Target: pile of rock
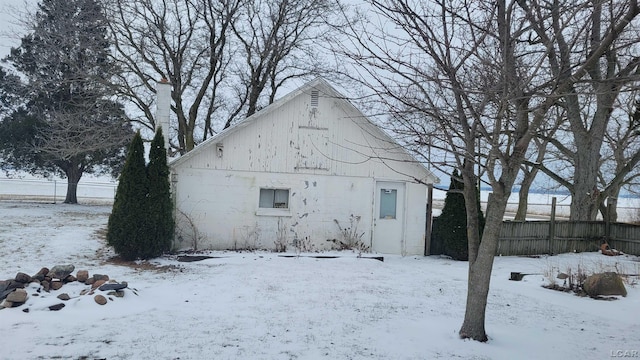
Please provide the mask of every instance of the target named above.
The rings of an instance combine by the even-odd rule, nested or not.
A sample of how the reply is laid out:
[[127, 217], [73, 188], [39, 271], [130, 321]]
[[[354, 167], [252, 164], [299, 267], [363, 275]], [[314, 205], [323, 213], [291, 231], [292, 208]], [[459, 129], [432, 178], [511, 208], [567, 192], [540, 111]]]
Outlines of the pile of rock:
[[[59, 290], [66, 284], [76, 282], [82, 283], [88, 286], [77, 295], [81, 296], [88, 295], [93, 295], [96, 303], [103, 305], [108, 302], [107, 297], [113, 296], [118, 297], [124, 297], [124, 291], [129, 285], [125, 282], [118, 282], [109, 279], [109, 275], [96, 274], [90, 276], [88, 270], [78, 270], [75, 276], [72, 274], [75, 269], [75, 265], [57, 265], [50, 269], [44, 267], [36, 274], [32, 276], [25, 273], [20, 272], [12, 279], [0, 281], [0, 309], [7, 308], [18, 307], [26, 303], [30, 295], [28, 293], [26, 289], [30, 288], [34, 288], [34, 292], [30, 296], [40, 296], [42, 291], [47, 293]], [[56, 297], [64, 302], [72, 298], [66, 293], [61, 293]], [[62, 302], [48, 307], [54, 311], [61, 309], [66, 305]], [[35, 288], [28, 285], [33, 283], [37, 286]], [[106, 294], [100, 293], [96, 294], [96, 289]], [[28, 312], [28, 307], [22, 311]]]

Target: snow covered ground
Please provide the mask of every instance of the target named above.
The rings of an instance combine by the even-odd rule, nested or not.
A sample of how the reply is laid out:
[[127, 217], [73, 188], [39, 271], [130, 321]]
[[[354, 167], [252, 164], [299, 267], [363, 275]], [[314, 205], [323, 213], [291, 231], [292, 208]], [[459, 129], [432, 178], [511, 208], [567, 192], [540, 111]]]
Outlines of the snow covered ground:
[[[612, 270], [640, 274], [640, 258], [631, 256], [608, 257], [595, 253], [569, 254], [541, 258], [497, 257], [494, 267], [486, 321], [489, 343], [459, 340], [457, 333], [464, 317], [467, 264], [438, 257], [414, 257], [384, 256], [384, 262], [359, 258], [353, 253], [339, 253], [341, 258], [281, 257], [274, 253], [215, 252], [207, 254], [219, 257], [196, 262], [178, 262], [174, 256], [128, 266], [107, 261], [114, 253], [106, 247], [101, 232], [105, 227], [111, 206], [21, 203], [1, 201], [0, 206], [0, 279], [12, 278], [19, 272], [35, 275], [41, 267], [68, 264], [130, 284], [123, 298], [115, 298], [102, 306], [95, 303], [91, 295], [79, 295], [87, 286], [76, 283], [35, 297], [37, 286], [29, 286], [30, 297], [24, 306], [0, 310], [0, 359], [439, 359], [603, 359], [640, 356], [640, 288], [637, 277], [629, 277], [628, 296], [614, 301], [600, 301], [542, 288], [548, 281], [546, 274], [580, 268], [592, 271]], [[61, 302], [55, 297], [64, 291], [72, 297], [60, 311], [48, 311], [48, 306]], [[508, 280], [512, 271], [534, 273], [517, 282]]]

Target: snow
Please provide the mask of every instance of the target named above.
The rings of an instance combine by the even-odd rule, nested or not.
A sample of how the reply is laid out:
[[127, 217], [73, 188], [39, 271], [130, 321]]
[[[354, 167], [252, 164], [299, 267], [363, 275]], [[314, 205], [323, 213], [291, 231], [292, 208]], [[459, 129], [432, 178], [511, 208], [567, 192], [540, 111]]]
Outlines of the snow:
[[[592, 271], [612, 270], [636, 274], [640, 272], [638, 256], [607, 257], [596, 253], [566, 254], [550, 257], [496, 257], [486, 315], [486, 326], [490, 339], [487, 343], [459, 339], [457, 333], [463, 321], [466, 297], [467, 263], [434, 256], [420, 257], [384, 256], [384, 262], [360, 258], [352, 252], [330, 253], [342, 257], [324, 260], [308, 256], [283, 257], [270, 252], [207, 252], [213, 258], [195, 262], [178, 262], [174, 255], [152, 260], [153, 268], [140, 262], [128, 267], [107, 260], [114, 255], [102, 238], [111, 206], [0, 202], [0, 279], [12, 278], [20, 271], [32, 275], [45, 266], [68, 264], [130, 284], [123, 298], [113, 298], [104, 307], [95, 303], [91, 295], [78, 295], [88, 286], [71, 282], [59, 290], [34, 296], [38, 287], [31, 283], [26, 305], [0, 310], [0, 359], [98, 358], [117, 359], [412, 359], [560, 359], [571, 358], [594, 359], [640, 355], [640, 286], [627, 284], [628, 296], [614, 301], [600, 301], [542, 288], [550, 280], [543, 274], [580, 268]], [[61, 302], [55, 297], [64, 291], [72, 297], [60, 311], [48, 311], [48, 306]], [[541, 274], [525, 276], [522, 281], [508, 281], [511, 271]]]

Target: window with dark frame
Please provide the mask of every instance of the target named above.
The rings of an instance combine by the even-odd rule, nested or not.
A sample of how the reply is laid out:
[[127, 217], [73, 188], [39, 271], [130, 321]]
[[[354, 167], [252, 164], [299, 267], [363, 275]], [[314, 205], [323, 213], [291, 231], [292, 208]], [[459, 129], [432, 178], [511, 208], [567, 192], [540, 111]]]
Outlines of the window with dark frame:
[[289, 189], [278, 189], [260, 188], [259, 208], [288, 209], [289, 197]]

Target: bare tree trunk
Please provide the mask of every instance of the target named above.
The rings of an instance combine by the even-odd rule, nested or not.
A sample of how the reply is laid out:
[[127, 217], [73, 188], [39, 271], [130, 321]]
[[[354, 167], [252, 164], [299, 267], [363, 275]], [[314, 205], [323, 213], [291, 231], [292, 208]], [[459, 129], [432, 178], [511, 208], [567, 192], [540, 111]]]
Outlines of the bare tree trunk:
[[78, 184], [82, 176], [83, 172], [81, 168], [76, 166], [70, 165], [65, 171], [67, 178], [67, 191], [64, 203], [69, 204], [78, 204], [77, 197], [77, 190]]
[[[498, 244], [498, 241], [508, 195], [504, 194], [492, 193], [486, 213], [486, 222], [480, 243], [475, 258], [469, 257], [468, 286], [466, 308], [464, 320], [459, 332], [460, 338], [469, 338], [478, 341], [484, 342], [488, 340], [485, 329], [485, 316], [493, 263]], [[469, 231], [468, 236], [474, 236]], [[467, 207], [467, 211], [471, 210]]]
[[598, 211], [599, 201], [599, 191], [597, 185], [597, 176], [599, 168], [599, 164], [600, 154], [599, 155], [600, 146], [589, 140], [580, 140], [578, 135], [575, 140], [579, 151], [576, 152], [576, 159], [574, 181], [573, 191], [572, 195], [570, 220], [595, 220]]
[[528, 209], [528, 194], [537, 174], [537, 169], [530, 169], [532, 170], [526, 173], [520, 186], [520, 189], [518, 195], [519, 201], [517, 210], [515, 215], [514, 220], [519, 221], [525, 221]]
[[525, 221], [528, 209], [528, 196], [531, 187], [539, 171], [538, 166], [543, 163], [544, 160], [547, 153], [547, 147], [549, 143], [549, 137], [552, 137], [556, 132], [562, 121], [562, 117], [558, 115], [556, 124], [550, 127], [550, 132], [546, 135], [546, 139], [534, 138], [532, 140], [535, 144], [537, 151], [537, 155], [534, 163], [527, 166], [523, 166], [524, 177], [520, 186], [518, 208], [514, 220], [519, 221]]

